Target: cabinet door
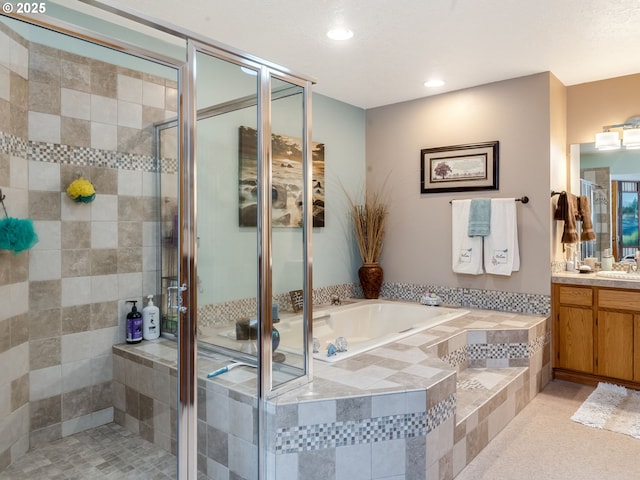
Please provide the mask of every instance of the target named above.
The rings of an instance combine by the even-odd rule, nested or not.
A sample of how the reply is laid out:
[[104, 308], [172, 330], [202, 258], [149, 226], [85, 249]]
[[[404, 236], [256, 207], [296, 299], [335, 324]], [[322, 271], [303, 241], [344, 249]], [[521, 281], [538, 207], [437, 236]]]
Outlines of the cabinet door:
[[634, 317], [634, 376], [633, 380], [636, 382], [640, 382], [640, 315], [636, 314]]
[[596, 373], [605, 376], [627, 380], [633, 380], [634, 374], [634, 317], [633, 313], [612, 312], [599, 310], [597, 322], [597, 360]]
[[557, 363], [557, 367], [570, 370], [593, 373], [593, 317], [591, 309], [574, 307], [560, 306], [558, 312], [557, 325], [558, 333], [557, 337], [558, 341], [556, 357]]

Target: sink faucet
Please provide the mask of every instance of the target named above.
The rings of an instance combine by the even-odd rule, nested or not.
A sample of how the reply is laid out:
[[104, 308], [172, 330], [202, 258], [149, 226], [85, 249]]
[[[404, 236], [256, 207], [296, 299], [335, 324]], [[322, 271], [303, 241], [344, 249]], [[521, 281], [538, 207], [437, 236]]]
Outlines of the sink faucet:
[[332, 296], [331, 294], [331, 305], [335, 306], [339, 306], [342, 303], [340, 298], [337, 294], [333, 294]]

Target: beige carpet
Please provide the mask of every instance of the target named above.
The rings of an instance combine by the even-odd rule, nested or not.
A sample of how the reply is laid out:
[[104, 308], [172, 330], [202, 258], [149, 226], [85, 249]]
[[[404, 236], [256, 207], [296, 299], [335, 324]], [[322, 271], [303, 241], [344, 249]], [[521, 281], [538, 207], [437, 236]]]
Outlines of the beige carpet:
[[640, 468], [640, 441], [627, 435], [622, 435], [603, 429], [588, 428], [569, 419], [593, 391], [593, 387], [558, 380], [554, 380], [525, 407], [455, 479], [458, 480], [638, 480]]
[[640, 393], [621, 386], [604, 383], [599, 383], [596, 389], [590, 395], [570, 419], [574, 421], [592, 427], [624, 434], [640, 439]]

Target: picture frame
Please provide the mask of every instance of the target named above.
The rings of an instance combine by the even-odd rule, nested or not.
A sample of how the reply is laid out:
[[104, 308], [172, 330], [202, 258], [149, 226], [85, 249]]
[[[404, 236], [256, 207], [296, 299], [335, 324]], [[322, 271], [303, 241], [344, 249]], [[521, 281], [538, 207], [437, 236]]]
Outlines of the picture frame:
[[[302, 139], [272, 132], [272, 227], [277, 228], [301, 228], [303, 220], [303, 162]], [[257, 221], [257, 130], [251, 127], [239, 126], [239, 187], [238, 220], [240, 227], [256, 227]], [[311, 167], [312, 181], [312, 227], [325, 227], [325, 144], [313, 141], [311, 147], [312, 163]]]
[[499, 141], [490, 141], [490, 142], [467, 144], [432, 148], [422, 149], [420, 156], [420, 190], [422, 194], [432, 193], [455, 192], [482, 190], [499, 190]]

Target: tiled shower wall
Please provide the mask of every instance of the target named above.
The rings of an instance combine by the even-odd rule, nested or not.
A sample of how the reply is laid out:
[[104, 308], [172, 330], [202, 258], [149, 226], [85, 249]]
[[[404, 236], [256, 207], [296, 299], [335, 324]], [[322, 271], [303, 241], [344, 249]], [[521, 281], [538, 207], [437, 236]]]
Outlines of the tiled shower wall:
[[[0, 250], [0, 298], [9, 299], [0, 310], [0, 329], [4, 326], [0, 349], [0, 470], [29, 448], [113, 420], [111, 346], [125, 340], [124, 320], [128, 307], [124, 300], [141, 300], [144, 296], [158, 293], [160, 228], [158, 188], [160, 171], [153, 154], [152, 123], [176, 116], [177, 83], [27, 41], [0, 24], [0, 183], [10, 217], [32, 218], [40, 241], [32, 250], [16, 255]], [[75, 203], [63, 192], [79, 174], [92, 181], [98, 194], [91, 204]], [[176, 202], [175, 174], [163, 175], [163, 193]]]

